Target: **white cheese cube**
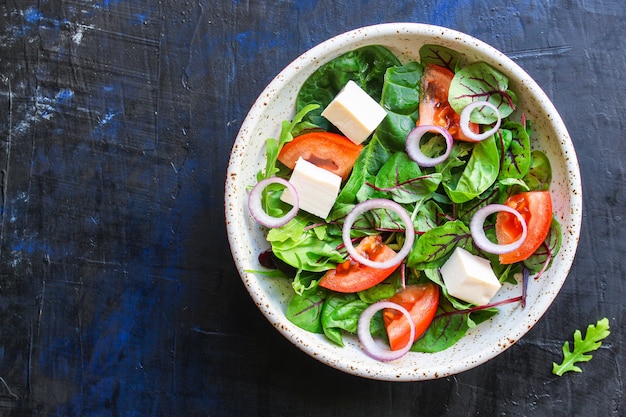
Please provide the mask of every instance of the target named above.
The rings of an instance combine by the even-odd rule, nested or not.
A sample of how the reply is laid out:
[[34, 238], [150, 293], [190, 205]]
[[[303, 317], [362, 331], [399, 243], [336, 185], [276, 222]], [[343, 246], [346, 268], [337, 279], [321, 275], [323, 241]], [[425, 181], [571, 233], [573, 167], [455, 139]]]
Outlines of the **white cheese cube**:
[[351, 79], [323, 111], [321, 115], [327, 119], [347, 137], [357, 144], [360, 144], [367, 139], [370, 135], [378, 126], [386, 116], [386, 111], [357, 84]]
[[441, 268], [442, 277], [449, 294], [459, 299], [479, 306], [487, 304], [497, 292], [501, 286], [488, 260], [472, 254], [466, 250], [459, 247], [457, 247], [451, 256]]
[[[298, 194], [299, 204], [299, 208], [322, 218], [326, 218], [330, 212], [338, 195], [341, 184], [341, 177], [325, 169], [319, 167], [299, 157], [296, 163], [289, 181], [295, 188]], [[290, 191], [286, 189], [281, 196], [281, 200], [292, 205], [295, 203], [294, 197]]]

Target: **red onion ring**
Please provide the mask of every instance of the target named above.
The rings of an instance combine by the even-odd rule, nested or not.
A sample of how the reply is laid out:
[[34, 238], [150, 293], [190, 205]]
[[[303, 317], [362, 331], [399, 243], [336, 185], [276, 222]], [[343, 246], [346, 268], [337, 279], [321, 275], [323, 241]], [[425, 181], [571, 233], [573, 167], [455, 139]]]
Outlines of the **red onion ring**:
[[[523, 243], [527, 235], [527, 226], [524, 218], [518, 211], [504, 204], [491, 204], [481, 208], [475, 213], [470, 222], [470, 231], [473, 239], [476, 246], [485, 251], [494, 254], [503, 254], [511, 252], [519, 248]], [[507, 212], [516, 216], [522, 226], [522, 234], [518, 240], [509, 244], [498, 244], [490, 241], [485, 234], [483, 225], [488, 216], [501, 211]]]
[[[260, 181], [253, 187], [249, 195], [248, 202], [248, 207], [251, 215], [258, 223], [266, 227], [273, 228], [277, 228], [286, 224], [295, 217], [299, 209], [299, 200], [296, 188], [288, 181], [279, 177], [271, 177]], [[267, 214], [262, 206], [262, 193], [266, 186], [274, 183], [284, 185], [291, 192], [294, 197], [294, 205], [290, 211], [281, 217], [274, 217]]]
[[[448, 157], [452, 149], [453, 143], [453, 139], [449, 131], [442, 127], [433, 125], [424, 125], [415, 127], [408, 135], [406, 141], [406, 151], [410, 158], [420, 166], [429, 167], [435, 166], [445, 161]], [[429, 132], [436, 132], [440, 134], [444, 137], [446, 144], [446, 151], [441, 155], [434, 158], [427, 157], [420, 149], [420, 142], [422, 137]]]
[[[481, 141], [488, 138], [498, 131], [501, 124], [501, 115], [497, 107], [488, 101], [474, 101], [466, 106], [462, 111], [460, 115], [460, 127], [465, 136], [474, 141]], [[475, 133], [470, 130], [469, 126], [471, 114], [473, 110], [480, 107], [487, 107], [494, 111], [497, 117], [497, 120], [494, 126], [490, 129], [482, 133], [478, 134]]]
[[[398, 304], [388, 301], [378, 301], [365, 309], [361, 314], [358, 321], [357, 332], [360, 341], [366, 353], [374, 359], [382, 361], [392, 361], [400, 358], [410, 351], [415, 335], [415, 326], [412, 318], [409, 312], [405, 308]], [[370, 328], [370, 323], [372, 318], [377, 312], [387, 308], [399, 311], [406, 317], [410, 325], [410, 333], [409, 342], [402, 349], [396, 350], [385, 349], [378, 345], [371, 335]]]
[[[409, 215], [404, 208], [397, 203], [386, 199], [378, 198], [376, 199], [366, 200], [356, 205], [348, 215], [346, 216], [342, 231], [342, 235], [344, 246], [351, 257], [356, 261], [362, 264], [375, 268], [383, 269], [390, 268], [399, 264], [409, 253], [412, 248], [415, 236], [413, 223]], [[353, 224], [358, 216], [368, 211], [381, 208], [390, 210], [399, 215], [405, 226], [405, 241], [401, 250], [392, 258], [386, 261], [380, 262], [371, 260], [361, 255], [355, 248], [352, 243], [350, 233]]]

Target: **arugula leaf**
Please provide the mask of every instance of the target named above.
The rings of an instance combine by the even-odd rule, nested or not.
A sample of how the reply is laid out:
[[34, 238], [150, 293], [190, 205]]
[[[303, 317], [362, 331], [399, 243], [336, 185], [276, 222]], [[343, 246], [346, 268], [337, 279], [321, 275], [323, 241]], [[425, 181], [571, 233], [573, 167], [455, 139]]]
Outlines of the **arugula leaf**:
[[564, 358], [561, 364], [553, 363], [553, 374], [560, 376], [569, 371], [582, 372], [582, 369], [574, 364], [578, 362], [586, 362], [592, 359], [592, 355], [587, 353], [597, 350], [601, 345], [603, 340], [610, 334], [609, 327], [609, 322], [606, 317], [598, 321], [596, 325], [590, 324], [587, 328], [585, 337], [583, 339], [580, 330], [576, 330], [574, 334], [574, 341], [573, 350], [570, 350], [569, 340], [565, 342], [562, 349]]

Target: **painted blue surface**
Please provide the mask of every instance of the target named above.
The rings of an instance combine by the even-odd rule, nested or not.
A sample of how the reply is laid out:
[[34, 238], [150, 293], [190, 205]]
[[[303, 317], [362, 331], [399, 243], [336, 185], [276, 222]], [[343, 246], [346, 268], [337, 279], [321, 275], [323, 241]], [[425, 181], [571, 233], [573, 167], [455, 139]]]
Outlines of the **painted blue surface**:
[[[597, 129], [608, 129], [619, 138], [623, 91], [624, 57], [603, 49], [605, 44], [624, 44], [622, 3], [473, 1], [469, 0], [382, 3], [375, 1], [211, 1], [187, 2], [132, 0], [61, 2], [28, 0], [0, 5], [0, 169], [0, 415], [144, 416], [339, 415], [548, 415], [554, 404], [588, 415], [616, 416], [624, 411], [619, 362], [623, 336], [616, 336], [615, 346], [603, 351], [582, 379], [553, 380], [543, 367], [553, 359], [548, 353], [571, 333], [570, 323], [608, 307], [618, 322], [624, 310], [608, 277], [621, 276], [621, 262], [602, 253], [607, 242], [623, 242], [623, 164], [600, 150], [626, 151], [622, 142], [607, 144], [598, 139]], [[603, 180], [603, 191], [587, 184], [594, 196], [587, 227], [605, 232], [601, 243], [586, 237], [574, 281], [543, 326], [518, 349], [471, 373], [430, 383], [396, 385], [363, 380], [340, 374], [307, 357], [281, 338], [261, 316], [243, 288], [230, 258], [223, 221], [223, 183], [230, 147], [248, 109], [269, 80], [299, 54], [334, 35], [360, 26], [391, 21], [426, 22], [464, 30], [519, 58], [555, 98], [578, 146], [584, 146], [587, 178], [606, 168], [612, 174]], [[588, 277], [599, 275], [601, 280], [591, 288], [603, 303], [589, 296]], [[591, 129], [580, 116], [581, 107], [590, 112]], [[319, 402], [318, 397], [333, 397], [332, 407]], [[608, 382], [609, 388], [598, 394], [596, 387]], [[626, 248], [614, 243], [615, 253], [623, 253]], [[604, 94], [591, 94], [599, 83]]]

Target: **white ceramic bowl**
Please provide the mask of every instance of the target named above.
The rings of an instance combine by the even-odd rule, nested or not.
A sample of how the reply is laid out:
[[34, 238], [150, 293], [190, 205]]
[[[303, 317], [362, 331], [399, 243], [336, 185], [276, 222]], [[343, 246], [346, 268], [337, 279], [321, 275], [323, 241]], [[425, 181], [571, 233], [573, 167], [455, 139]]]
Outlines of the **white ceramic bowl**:
[[[581, 181], [575, 150], [562, 120], [547, 96], [528, 74], [498, 50], [468, 35], [442, 27], [411, 23], [395, 23], [364, 27], [334, 37], [305, 52], [280, 72], [261, 94], [244, 121], [234, 144], [228, 167], [225, 189], [225, 214], [230, 247], [239, 273], [254, 302], [273, 326], [296, 346], [319, 361], [345, 372], [367, 378], [395, 381], [411, 381], [441, 378], [470, 369], [485, 362], [506, 350], [531, 329], [553, 302], [568, 275], [578, 243], [582, 213]], [[469, 62], [484, 61], [506, 74], [519, 99], [517, 114], [525, 113], [533, 123], [533, 145], [545, 152], [551, 160], [553, 172], [551, 188], [554, 210], [563, 228], [563, 245], [551, 268], [538, 280], [532, 280], [529, 286], [526, 307], [522, 308], [519, 303], [504, 305], [493, 319], [477, 326], [451, 348], [434, 354], [410, 353], [399, 360], [386, 363], [371, 359], [363, 351], [357, 339], [346, 337], [346, 347], [335, 346], [322, 335], [309, 333], [295, 326], [286, 319], [284, 312], [292, 293], [291, 284], [285, 280], [273, 279], [246, 271], [260, 269], [257, 256], [268, 247], [261, 227], [251, 218], [247, 209], [248, 186], [255, 184], [255, 175], [264, 165], [264, 142], [269, 136], [277, 139], [282, 121], [293, 118], [296, 96], [302, 83], [319, 66], [348, 51], [370, 44], [381, 44], [395, 52], [402, 62], [419, 60], [418, 51], [423, 44], [439, 44], [463, 53]], [[493, 301], [521, 295], [521, 285], [505, 285]]]

